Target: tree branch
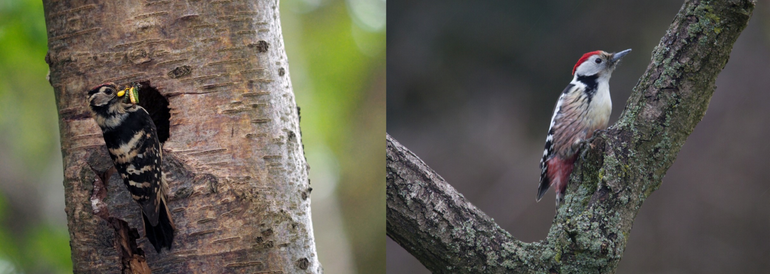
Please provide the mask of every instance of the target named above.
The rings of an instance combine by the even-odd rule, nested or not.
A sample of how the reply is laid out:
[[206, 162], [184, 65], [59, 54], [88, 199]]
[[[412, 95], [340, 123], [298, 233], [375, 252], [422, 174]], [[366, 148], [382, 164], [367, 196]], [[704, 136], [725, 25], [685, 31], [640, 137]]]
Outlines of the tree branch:
[[438, 273], [545, 273], [613, 273], [621, 258], [636, 215], [647, 197], [660, 186], [662, 178], [675, 159], [684, 142], [705, 113], [715, 88], [715, 79], [727, 62], [734, 42], [747, 24], [756, 3], [750, 0], [712, 1], [691, 0], [685, 2], [652, 55], [652, 61], [634, 89], [618, 122], [592, 141], [595, 148], [587, 152], [586, 159], [576, 164], [567, 192], [565, 203], [558, 210], [546, 240], [533, 243], [524, 243], [515, 239], [469, 202], [415, 155], [387, 135], [387, 235], [400, 244], [432, 271]]

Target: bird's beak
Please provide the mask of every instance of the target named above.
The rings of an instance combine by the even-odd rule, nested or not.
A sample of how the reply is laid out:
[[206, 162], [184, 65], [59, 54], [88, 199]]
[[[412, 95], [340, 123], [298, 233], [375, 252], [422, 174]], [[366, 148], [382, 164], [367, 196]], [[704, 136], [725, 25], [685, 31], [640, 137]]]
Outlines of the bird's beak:
[[631, 49], [628, 49], [612, 54], [611, 61], [612, 65], [616, 63], [626, 55], [633, 50]]

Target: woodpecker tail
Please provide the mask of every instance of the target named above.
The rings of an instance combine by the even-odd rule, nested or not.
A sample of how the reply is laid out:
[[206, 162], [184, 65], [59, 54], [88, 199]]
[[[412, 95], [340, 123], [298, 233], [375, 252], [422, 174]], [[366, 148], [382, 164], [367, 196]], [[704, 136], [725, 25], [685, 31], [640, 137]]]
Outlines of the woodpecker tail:
[[537, 196], [536, 200], [538, 203], [545, 194], [550, 187], [550, 181], [548, 177], [546, 176], [541, 176], [540, 184], [539, 184], [537, 192]]
[[564, 201], [564, 195], [570, 175], [577, 157], [577, 153], [565, 159], [557, 156], [547, 160], [544, 165], [543, 172], [538, 190], [537, 200], [539, 201], [542, 197], [553, 184], [556, 194], [556, 206], [558, 207], [560, 203]]
[[159, 254], [163, 246], [170, 250], [173, 242], [175, 227], [166, 203], [165, 198], [161, 198], [158, 209], [156, 225], [153, 226], [147, 214], [142, 209], [142, 214], [145, 232], [147, 238]]

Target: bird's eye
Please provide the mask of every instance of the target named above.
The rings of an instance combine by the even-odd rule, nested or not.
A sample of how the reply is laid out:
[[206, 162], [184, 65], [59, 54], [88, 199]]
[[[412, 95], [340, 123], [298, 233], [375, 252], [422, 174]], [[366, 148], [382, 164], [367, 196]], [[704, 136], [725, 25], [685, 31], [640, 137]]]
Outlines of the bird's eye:
[[597, 58], [595, 61], [595, 63], [599, 64], [603, 61], [602, 60], [601, 58]]
[[113, 95], [111, 94], [115, 91], [113, 89], [109, 88], [105, 90], [105, 93], [108, 95]]

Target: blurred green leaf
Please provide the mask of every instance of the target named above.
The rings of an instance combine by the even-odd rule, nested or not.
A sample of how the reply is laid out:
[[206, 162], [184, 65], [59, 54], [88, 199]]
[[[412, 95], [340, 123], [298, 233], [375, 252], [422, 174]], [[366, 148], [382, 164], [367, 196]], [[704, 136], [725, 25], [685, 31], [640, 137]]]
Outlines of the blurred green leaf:
[[4, 195], [0, 191], [0, 274], [9, 273], [15, 273], [15, 261], [17, 261], [19, 257], [19, 251], [12, 237], [6, 228], [6, 223], [5, 218], [7, 215], [7, 206]]
[[0, 47], [4, 50], [0, 51], [0, 128], [5, 134], [0, 136], [0, 142], [5, 142], [15, 157], [20, 159], [31, 169], [40, 167], [41, 159], [49, 159], [55, 145], [57, 132], [56, 107], [52, 90], [45, 78], [48, 68], [44, 60], [47, 49], [45, 25], [41, 1], [24, 0], [26, 1], [5, 1], [0, 7]]
[[55, 271], [58, 273], [71, 273], [73, 268], [70, 254], [69, 239], [69, 235], [66, 228], [56, 227], [45, 225], [40, 225], [32, 230], [27, 236], [25, 247], [26, 257], [31, 261], [36, 262], [32, 268], [43, 268], [46, 272]]

